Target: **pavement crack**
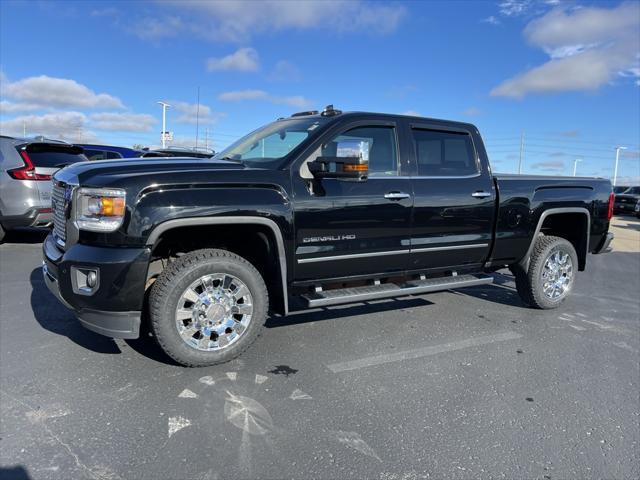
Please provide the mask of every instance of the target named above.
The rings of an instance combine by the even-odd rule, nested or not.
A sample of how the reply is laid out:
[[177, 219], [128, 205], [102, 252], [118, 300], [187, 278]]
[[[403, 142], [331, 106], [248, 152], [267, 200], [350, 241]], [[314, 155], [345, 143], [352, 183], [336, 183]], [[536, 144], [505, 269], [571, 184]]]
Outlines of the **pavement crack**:
[[[96, 473], [82, 462], [78, 456], [72, 449], [70, 445], [65, 442], [50, 428], [43, 422], [39, 423], [52, 439], [53, 439], [66, 450], [73, 459], [76, 465], [87, 473], [89, 477], [95, 480], [109, 480], [111, 478], [100, 475]], [[0, 390], [0, 392], [24, 407], [30, 411], [36, 410], [36, 409], [20, 399], [4, 391]]]

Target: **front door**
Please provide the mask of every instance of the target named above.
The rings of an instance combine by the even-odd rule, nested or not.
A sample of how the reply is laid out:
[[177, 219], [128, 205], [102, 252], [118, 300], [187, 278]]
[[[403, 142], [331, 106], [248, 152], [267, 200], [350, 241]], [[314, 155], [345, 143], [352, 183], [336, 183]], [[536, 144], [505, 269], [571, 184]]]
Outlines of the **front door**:
[[339, 156], [338, 144], [347, 141], [363, 142], [368, 148], [369, 166], [369, 178], [364, 181], [332, 179], [312, 180], [303, 165], [300, 172], [294, 172], [294, 219], [296, 232], [294, 265], [296, 282], [308, 282], [314, 280], [364, 276], [404, 271], [407, 266], [409, 254], [411, 212], [413, 201], [410, 178], [400, 176], [397, 133], [395, 123], [386, 122], [379, 124], [369, 122], [365, 125], [360, 124], [347, 126], [329, 140], [323, 143], [308, 160], [312, 160], [317, 156]]
[[414, 200], [414, 214], [411, 244], [411, 256], [410, 269], [443, 269], [462, 270], [466, 268], [475, 269], [482, 265], [489, 255], [495, 209], [495, 193], [491, 175], [487, 168], [483, 168], [475, 148], [471, 132], [428, 125], [410, 125], [410, 137], [413, 142], [415, 159], [413, 176]]

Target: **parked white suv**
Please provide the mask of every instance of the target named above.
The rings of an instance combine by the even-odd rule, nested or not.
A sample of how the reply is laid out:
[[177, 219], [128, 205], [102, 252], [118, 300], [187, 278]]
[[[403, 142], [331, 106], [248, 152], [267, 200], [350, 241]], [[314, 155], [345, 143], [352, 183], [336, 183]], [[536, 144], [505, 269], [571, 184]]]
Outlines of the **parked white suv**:
[[81, 161], [86, 161], [82, 148], [66, 143], [40, 137], [29, 139], [0, 136], [0, 243], [3, 239], [6, 231], [18, 227], [50, 227], [53, 221], [51, 202], [52, 183], [51, 175], [64, 166]]

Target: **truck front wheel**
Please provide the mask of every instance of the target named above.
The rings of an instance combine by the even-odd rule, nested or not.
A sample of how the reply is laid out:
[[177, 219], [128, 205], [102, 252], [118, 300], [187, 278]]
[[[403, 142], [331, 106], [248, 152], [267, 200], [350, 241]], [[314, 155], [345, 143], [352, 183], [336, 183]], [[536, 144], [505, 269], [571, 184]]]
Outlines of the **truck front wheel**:
[[543, 309], [552, 309], [558, 307], [568, 296], [573, 288], [578, 267], [578, 260], [576, 252], [572, 244], [564, 238], [553, 236], [540, 236], [536, 241], [530, 258], [528, 270], [524, 270], [520, 265], [511, 266], [515, 279], [517, 290], [523, 302], [532, 307]]
[[204, 249], [185, 254], [168, 266], [159, 276], [152, 288], [149, 300], [149, 309], [152, 331], [161, 348], [174, 360], [185, 366], [207, 366], [226, 362], [236, 357], [249, 347], [259, 335], [266, 318], [269, 300], [266, 286], [259, 272], [247, 260], [229, 251], [214, 249]]

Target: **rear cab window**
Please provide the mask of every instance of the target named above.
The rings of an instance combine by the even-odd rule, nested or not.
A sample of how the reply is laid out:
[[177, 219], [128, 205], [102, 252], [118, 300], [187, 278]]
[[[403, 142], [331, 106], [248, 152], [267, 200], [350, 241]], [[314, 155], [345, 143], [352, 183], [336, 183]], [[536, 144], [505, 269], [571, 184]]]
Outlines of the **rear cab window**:
[[475, 175], [479, 172], [474, 147], [470, 134], [465, 132], [439, 130], [413, 127], [412, 132], [417, 163], [417, 176], [438, 177], [459, 177]]

